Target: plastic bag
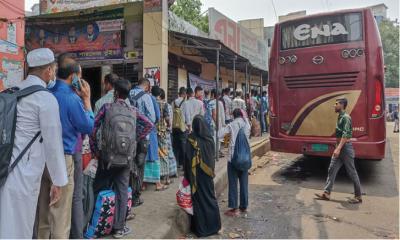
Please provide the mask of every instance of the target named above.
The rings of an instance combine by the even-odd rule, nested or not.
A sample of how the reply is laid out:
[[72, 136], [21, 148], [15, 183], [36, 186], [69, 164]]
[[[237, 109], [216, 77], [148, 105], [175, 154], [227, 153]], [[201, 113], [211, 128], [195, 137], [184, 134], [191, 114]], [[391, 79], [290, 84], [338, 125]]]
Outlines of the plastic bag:
[[180, 207], [187, 213], [191, 215], [193, 215], [193, 209], [191, 193], [191, 188], [189, 182], [184, 178], [183, 177], [181, 182], [180, 180], [179, 189], [176, 194], [176, 197], [179, 208]]

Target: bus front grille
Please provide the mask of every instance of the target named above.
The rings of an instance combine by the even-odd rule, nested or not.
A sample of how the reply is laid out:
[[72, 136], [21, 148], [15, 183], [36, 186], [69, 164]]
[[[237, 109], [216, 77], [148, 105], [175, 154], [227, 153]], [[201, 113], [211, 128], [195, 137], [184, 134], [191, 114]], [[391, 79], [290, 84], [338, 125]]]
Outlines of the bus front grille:
[[343, 72], [339, 73], [315, 74], [302, 75], [292, 76], [284, 76], [284, 80], [286, 84], [286, 86], [290, 89], [313, 88], [339, 87], [348, 86], [353, 86], [356, 81], [358, 77], [359, 72]]

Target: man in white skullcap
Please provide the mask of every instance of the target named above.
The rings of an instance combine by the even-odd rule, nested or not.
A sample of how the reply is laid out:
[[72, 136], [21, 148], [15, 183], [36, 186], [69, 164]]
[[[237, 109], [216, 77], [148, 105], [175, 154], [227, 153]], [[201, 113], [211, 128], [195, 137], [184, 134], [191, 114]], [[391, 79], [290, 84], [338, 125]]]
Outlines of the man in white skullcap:
[[[13, 151], [10, 165], [14, 162], [16, 158], [34, 137], [40, 131], [40, 136], [35, 140], [31, 146], [8, 176], [5, 183], [0, 189], [0, 239], [9, 238], [32, 238], [34, 224], [41, 179], [46, 164], [53, 184], [49, 194], [51, 197], [51, 205], [55, 204], [62, 198], [60, 188], [66, 185], [68, 181], [63, 149], [61, 124], [59, 114], [59, 107], [56, 99], [50, 92], [44, 91], [38, 91], [18, 101], [17, 110], [17, 118]], [[45, 48], [41, 48], [29, 52], [27, 56], [27, 63], [29, 67], [28, 77], [17, 86], [21, 89], [36, 85], [45, 87], [55, 79], [56, 66], [53, 52], [49, 49]]]

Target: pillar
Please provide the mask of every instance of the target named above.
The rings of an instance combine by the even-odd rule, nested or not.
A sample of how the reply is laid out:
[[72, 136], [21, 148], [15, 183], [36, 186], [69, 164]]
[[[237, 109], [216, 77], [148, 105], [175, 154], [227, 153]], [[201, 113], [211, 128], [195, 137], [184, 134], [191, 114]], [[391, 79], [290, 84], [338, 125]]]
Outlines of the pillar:
[[156, 1], [152, 0], [143, 0], [144, 7], [143, 10], [143, 76], [148, 68], [159, 68], [160, 72], [160, 87], [164, 89], [167, 97], [168, 95], [168, 4], [167, 0], [160, 0]]

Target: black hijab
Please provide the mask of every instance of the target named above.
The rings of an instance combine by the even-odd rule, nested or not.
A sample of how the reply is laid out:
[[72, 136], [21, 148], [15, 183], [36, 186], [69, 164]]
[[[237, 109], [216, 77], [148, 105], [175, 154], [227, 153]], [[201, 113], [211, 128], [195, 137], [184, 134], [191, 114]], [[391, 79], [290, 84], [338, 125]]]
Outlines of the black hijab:
[[214, 171], [215, 167], [215, 146], [214, 139], [210, 132], [206, 122], [203, 116], [201, 115], [196, 115], [193, 120], [192, 125], [192, 133], [189, 135], [196, 140], [200, 149], [200, 156], [205, 164]]

